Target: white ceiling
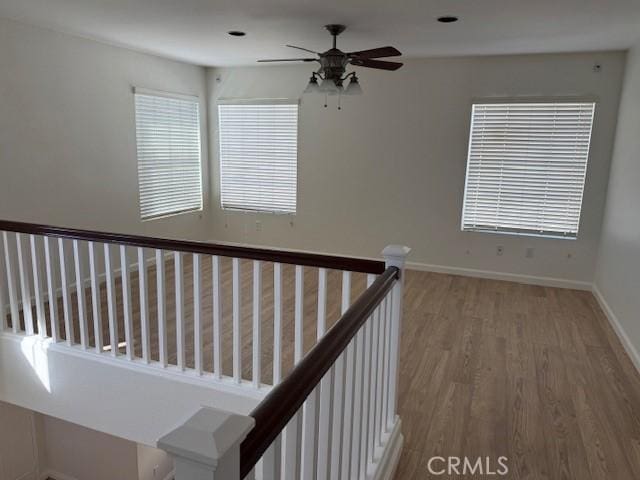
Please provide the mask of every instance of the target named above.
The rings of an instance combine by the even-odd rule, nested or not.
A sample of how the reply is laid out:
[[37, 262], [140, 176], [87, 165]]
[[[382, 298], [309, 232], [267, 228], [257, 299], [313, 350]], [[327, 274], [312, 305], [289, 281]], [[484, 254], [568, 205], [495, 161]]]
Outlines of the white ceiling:
[[[322, 51], [330, 47], [330, 38], [321, 26], [328, 23], [344, 23], [350, 28], [339, 38], [339, 47], [346, 52], [391, 44], [401, 50], [406, 57], [583, 51], [627, 48], [638, 38], [640, 30], [640, 0], [281, 0], [0, 0], [0, 16], [79, 35], [168, 57], [208, 66], [250, 65], [260, 58], [299, 57], [301, 52], [283, 47], [286, 42]], [[462, 20], [449, 25], [436, 22], [436, 17], [447, 14], [458, 15]], [[233, 29], [247, 31], [247, 37], [237, 38], [228, 36], [226, 32]]]

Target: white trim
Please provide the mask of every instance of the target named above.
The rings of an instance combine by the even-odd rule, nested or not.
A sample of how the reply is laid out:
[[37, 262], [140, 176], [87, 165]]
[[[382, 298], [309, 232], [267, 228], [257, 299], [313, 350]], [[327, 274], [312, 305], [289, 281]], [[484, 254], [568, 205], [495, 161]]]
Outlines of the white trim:
[[366, 476], [370, 480], [391, 480], [393, 479], [398, 466], [401, 455], [404, 439], [401, 430], [401, 421], [399, 417], [396, 417], [396, 421], [393, 429], [389, 435], [382, 456], [376, 464], [375, 472], [370, 476]]
[[300, 98], [220, 98], [216, 100], [218, 105], [300, 105]]
[[192, 94], [185, 94], [169, 92], [141, 87], [135, 87], [135, 85], [132, 89], [134, 94], [144, 95], [149, 96], [157, 96], [188, 101], [191, 101], [198, 104], [200, 99], [198, 95]]
[[607, 302], [597, 285], [594, 283], [592, 287], [592, 293], [605, 314], [611, 326], [618, 337], [635, 368], [640, 374], [640, 354], [624, 330], [619, 320]]
[[441, 273], [479, 278], [507, 281], [519, 283], [551, 287], [592, 291], [592, 283], [590, 282], [564, 279], [560, 278], [550, 277], [535, 276], [503, 272], [437, 265], [413, 262], [407, 262], [407, 268], [413, 270]]
[[40, 480], [46, 480], [50, 478], [54, 480], [78, 480], [76, 478], [51, 469], [47, 469], [39, 476]]

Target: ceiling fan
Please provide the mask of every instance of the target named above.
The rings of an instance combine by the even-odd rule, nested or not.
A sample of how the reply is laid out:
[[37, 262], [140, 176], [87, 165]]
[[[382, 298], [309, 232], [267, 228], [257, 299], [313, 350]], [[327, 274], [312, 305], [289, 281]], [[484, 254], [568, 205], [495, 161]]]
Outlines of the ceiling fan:
[[[313, 73], [304, 93], [320, 92], [330, 94], [337, 94], [356, 95], [361, 94], [362, 90], [355, 72], [351, 72], [345, 75], [348, 65], [393, 71], [402, 67], [403, 63], [378, 60], [380, 58], [400, 56], [401, 52], [390, 46], [346, 53], [337, 48], [337, 36], [344, 32], [346, 26], [338, 24], [331, 24], [324, 26], [333, 37], [333, 47], [325, 52], [317, 52], [305, 48], [292, 45], [285, 46], [315, 54], [318, 58], [300, 58], [278, 59], [258, 60], [258, 62], [287, 62], [291, 61], [312, 62], [319, 62], [320, 68]], [[345, 88], [343, 83], [350, 78], [349, 85]], [[317, 83], [319, 79], [323, 80], [321, 84]]]

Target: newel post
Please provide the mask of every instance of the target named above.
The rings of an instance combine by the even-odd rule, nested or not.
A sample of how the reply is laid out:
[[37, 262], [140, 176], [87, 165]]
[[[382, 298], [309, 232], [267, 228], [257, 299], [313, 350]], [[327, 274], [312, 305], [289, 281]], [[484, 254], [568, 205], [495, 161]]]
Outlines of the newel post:
[[158, 448], [162, 449], [171, 454], [174, 460], [175, 474], [175, 480], [240, 480], [240, 445], [255, 423], [253, 418], [206, 407], [202, 407], [199, 411], [183, 424], [161, 438], [158, 442]]
[[392, 292], [390, 344], [391, 345], [389, 370], [389, 390], [387, 428], [392, 429], [395, 422], [397, 403], [400, 343], [401, 336], [403, 299], [403, 289], [405, 274], [405, 268], [406, 258], [411, 251], [410, 247], [398, 245], [388, 245], [382, 252], [387, 267], [394, 266], [400, 269], [400, 278], [394, 286]]

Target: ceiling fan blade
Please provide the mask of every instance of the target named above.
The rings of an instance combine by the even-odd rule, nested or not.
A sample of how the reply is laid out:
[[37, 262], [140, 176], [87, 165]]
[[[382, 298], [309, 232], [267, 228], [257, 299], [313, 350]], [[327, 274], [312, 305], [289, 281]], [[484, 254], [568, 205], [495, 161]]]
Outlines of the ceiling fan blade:
[[264, 59], [258, 60], [256, 61], [260, 63], [271, 62], [289, 62], [296, 61], [309, 62], [318, 61], [317, 59], [311, 58], [297, 58], [293, 59]]
[[350, 62], [352, 65], [370, 68], [386, 70], [393, 71], [398, 69], [403, 66], [403, 63], [397, 62], [392, 62], [384, 61], [369, 59], [351, 59]]
[[320, 54], [318, 52], [308, 49], [305, 48], [287, 44], [286, 46], [290, 48], [292, 48], [305, 51], [316, 54]]
[[354, 52], [346, 54], [350, 57], [366, 59], [369, 58], [377, 58], [399, 56], [402, 54], [396, 48], [389, 46], [383, 47], [372, 49]]

